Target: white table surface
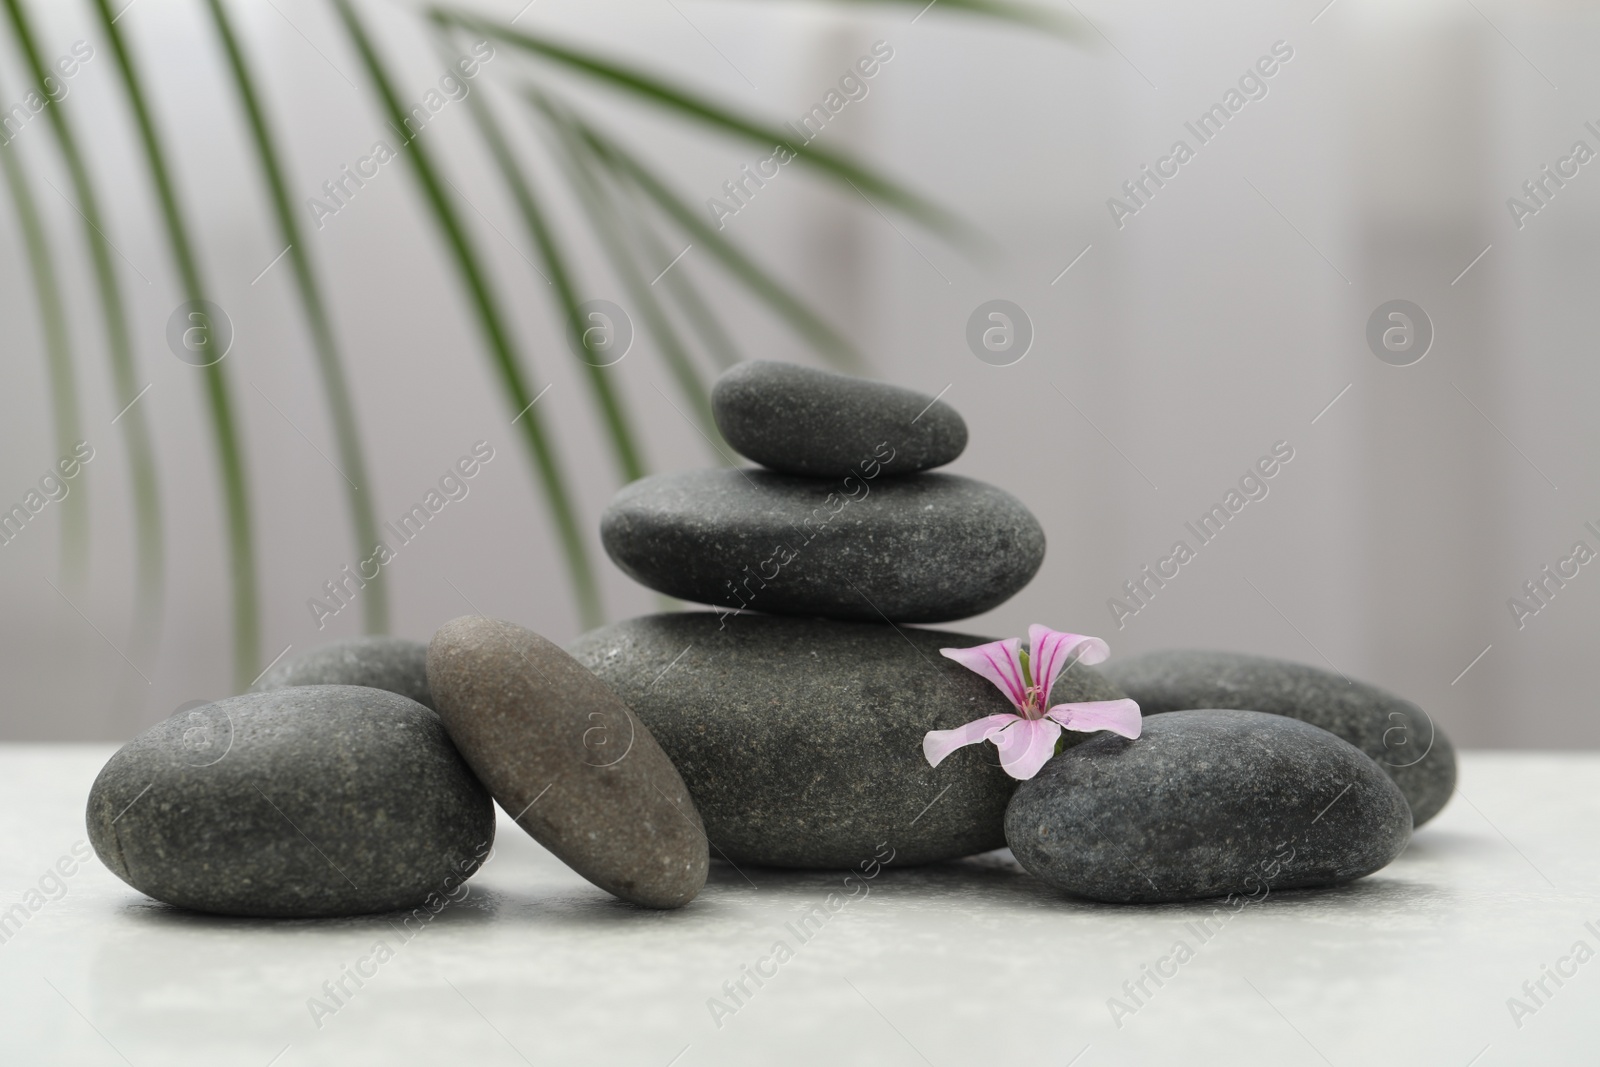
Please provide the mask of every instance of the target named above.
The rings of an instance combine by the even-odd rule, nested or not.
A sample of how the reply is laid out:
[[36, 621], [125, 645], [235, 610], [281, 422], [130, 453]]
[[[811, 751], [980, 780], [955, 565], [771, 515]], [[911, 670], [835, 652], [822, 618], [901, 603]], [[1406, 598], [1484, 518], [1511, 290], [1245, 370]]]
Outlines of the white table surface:
[[[958, 864], [883, 872], [802, 944], [785, 925], [841, 887], [841, 874], [737, 870], [718, 864], [698, 900], [674, 914], [632, 909], [588, 885], [502, 817], [496, 853], [469, 896], [405, 939], [386, 918], [293, 922], [230, 920], [189, 914], [151, 902], [91, 859], [57, 885], [47, 873], [84, 838], [83, 801], [111, 746], [0, 745], [0, 912], [42, 884], [51, 896], [0, 947], [0, 1064], [156, 1065], [587, 1064], [693, 1067], [709, 1064], [1051, 1064], [1407, 1065], [1600, 1064], [1600, 958], [1559, 963], [1580, 939], [1599, 954], [1600, 860], [1600, 754], [1465, 753], [1459, 794], [1386, 871], [1340, 889], [1276, 894], [1241, 911], [1202, 945], [1187, 925], [1210, 913], [1210, 905], [1120, 907], [1071, 902], [1048, 891], [997, 855]], [[1183, 939], [1195, 954], [1118, 1028], [1106, 1002]], [[718, 1027], [706, 1002], [757, 961], [783, 938], [795, 954]], [[383, 940], [394, 952], [336, 1011], [315, 1021], [307, 1001]], [[1544, 965], [1577, 971], [1517, 1025], [1506, 1004]]]

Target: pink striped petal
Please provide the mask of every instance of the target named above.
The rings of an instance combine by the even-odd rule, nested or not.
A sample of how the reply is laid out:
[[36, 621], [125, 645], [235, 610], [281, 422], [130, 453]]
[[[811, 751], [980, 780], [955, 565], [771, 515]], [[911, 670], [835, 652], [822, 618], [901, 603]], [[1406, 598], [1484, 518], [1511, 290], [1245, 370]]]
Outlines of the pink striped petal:
[[1040, 688], [1041, 703], [1047, 702], [1049, 691], [1061, 671], [1067, 667], [1075, 650], [1079, 661], [1089, 665], [1104, 661], [1109, 655], [1109, 648], [1105, 641], [1096, 637], [1052, 630], [1040, 624], [1029, 626], [1029, 664], [1034, 683]]
[[1129, 698], [1119, 700], [1066, 703], [1052, 707], [1045, 715], [1067, 729], [1082, 732], [1106, 730], [1130, 739], [1138, 738], [1142, 730], [1142, 717], [1137, 703]]
[[1047, 719], [1030, 720], [1017, 719], [994, 739], [999, 750], [1002, 767], [1011, 777], [1023, 780], [1031, 779], [1054, 754], [1062, 730], [1058, 724]]
[[936, 767], [948, 756], [959, 748], [978, 743], [996, 736], [1008, 725], [1021, 721], [1019, 717], [1008, 713], [1002, 713], [979, 719], [952, 730], [932, 731], [926, 733], [923, 744], [924, 754], [931, 766]]
[[1019, 638], [1010, 638], [967, 648], [945, 648], [940, 650], [942, 655], [981, 675], [997, 686], [1019, 710], [1025, 706], [1026, 690], [1020, 656], [1021, 642]]

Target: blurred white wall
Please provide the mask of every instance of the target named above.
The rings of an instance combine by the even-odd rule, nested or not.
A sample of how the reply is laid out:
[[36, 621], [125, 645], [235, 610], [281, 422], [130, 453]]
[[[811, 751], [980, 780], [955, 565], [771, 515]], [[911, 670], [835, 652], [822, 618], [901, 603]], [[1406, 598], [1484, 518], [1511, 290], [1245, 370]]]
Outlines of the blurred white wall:
[[[1080, 4], [1093, 26], [1077, 44], [916, 7], [712, 2], [606, 3], [539, 0], [517, 24], [648, 64], [756, 115], [796, 118], [880, 38], [895, 56], [824, 134], [957, 211], [996, 238], [994, 253], [974, 260], [908, 221], [788, 168], [726, 230], [825, 310], [871, 354], [874, 374], [944, 396], [967, 416], [973, 442], [954, 470], [1004, 485], [1037, 511], [1051, 542], [1038, 580], [1001, 609], [955, 628], [1001, 636], [1037, 621], [1106, 635], [1118, 656], [1178, 644], [1248, 650], [1331, 666], [1413, 698], [1467, 746], [1567, 747], [1600, 744], [1586, 653], [1600, 617], [1600, 567], [1585, 567], [1519, 630], [1506, 602], [1600, 523], [1593, 327], [1600, 164], [1585, 166], [1519, 230], [1505, 201], [1581, 139], [1600, 152], [1596, 16], [1580, 4], [1385, 2]], [[195, 371], [166, 351], [164, 324], [181, 299], [108, 51], [82, 4], [36, 4], [52, 57], [82, 38], [97, 48], [67, 98], [107, 198], [160, 456], [169, 570], [158, 654], [129, 666], [132, 553], [126, 468], [77, 214], [42, 117], [17, 139], [65, 267], [88, 438], [93, 557], [86, 583], [61, 584], [55, 509], [0, 551], [0, 739], [125, 738], [188, 700], [225, 696], [232, 676], [218, 487]], [[311, 252], [334, 297], [382, 519], [411, 506], [474, 440], [490, 440], [497, 458], [391, 567], [395, 632], [425, 639], [441, 620], [482, 609], [566, 641], [580, 629], [550, 529], [464, 299], [404, 163], [396, 160], [311, 238]], [[355, 609], [317, 629], [305, 601], [355, 557], [326, 411], [285, 263], [253, 282], [280, 250], [226, 72], [198, 3], [138, 0], [119, 21], [144, 62], [214, 289], [238, 331], [227, 366], [245, 427], [266, 605], [262, 659], [360, 631]], [[477, 145], [464, 105], [451, 105], [424, 134], [452, 179], [514, 323], [580, 501], [611, 619], [656, 609], [657, 601], [605, 561], [594, 527], [617, 477], [517, 217]], [[316, 0], [242, 0], [231, 5], [267, 88], [301, 200], [387, 132], [340, 27]], [[1, 503], [20, 497], [55, 457], [39, 329], [15, 219], [0, 210]], [[680, 125], [658, 112], [582, 86], [577, 91], [700, 201], [761, 151]], [[705, 465], [716, 458], [671, 404], [682, 405], [647, 336], [610, 373], [631, 409], [654, 471]], [[1295, 459], [1120, 630], [1107, 605], [1280, 440]], [[1249, 102], [1119, 229], [1106, 202], [1160, 157], [1278, 41], [1293, 51]], [[707, 284], [749, 356], [814, 359], [695, 250], [677, 266]], [[1031, 352], [1007, 368], [981, 363], [964, 341], [968, 314], [992, 297], [1020, 304], [1036, 331]], [[1431, 351], [1411, 367], [1381, 363], [1365, 342], [1368, 315], [1392, 298], [1418, 303], [1436, 331]], [[364, 7], [418, 98], [442, 70], [411, 9], [372, 2]], [[502, 48], [479, 80], [503, 87], [539, 70]], [[586, 295], [627, 301], [591, 251]], [[17, 57], [0, 49], [4, 101], [21, 94]], [[523, 4], [506, 0], [482, 9], [507, 19]]]

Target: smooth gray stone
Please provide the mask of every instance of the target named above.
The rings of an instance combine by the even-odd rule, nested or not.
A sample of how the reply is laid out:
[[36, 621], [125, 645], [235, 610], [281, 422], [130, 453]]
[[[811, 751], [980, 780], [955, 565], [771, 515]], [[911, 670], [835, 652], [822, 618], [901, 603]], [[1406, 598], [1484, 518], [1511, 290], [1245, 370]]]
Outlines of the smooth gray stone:
[[[990, 638], [886, 625], [749, 615], [720, 618], [709, 612], [632, 618], [582, 635], [569, 651], [618, 693], [667, 752], [693, 795], [714, 855], [741, 864], [797, 868], [848, 868], [893, 853], [895, 864], [918, 864], [959, 857], [1003, 846], [1002, 818], [1016, 782], [999, 767], [997, 750], [988, 742], [961, 749], [932, 769], [921, 751], [924, 734], [1013, 709], [997, 688], [978, 675], [939, 655], [939, 648], [981, 645]], [[1123, 695], [1089, 667], [1073, 666], [1055, 686], [1055, 701], [1115, 699]], [[1068, 743], [1090, 735], [1067, 734]]]
[[1174, 712], [1145, 719], [1142, 737], [1131, 741], [1105, 732], [1051, 758], [1037, 776], [1018, 787], [1005, 816], [1006, 839], [1021, 866], [1050, 885], [1075, 895], [1112, 903], [1160, 903], [1233, 895], [1262, 900], [1270, 891], [1336, 884], [1364, 876], [1384, 867], [1405, 849], [1412, 831], [1411, 813], [1398, 787], [1361, 752], [1328, 732], [1290, 718], [1249, 711], [1208, 709]]
[[855, 500], [838, 484], [750, 469], [713, 469], [652, 476], [623, 487], [601, 517], [601, 537], [608, 554], [624, 572], [651, 589], [688, 601], [769, 613], [879, 622], [944, 622], [979, 614], [1003, 603], [1027, 584], [1043, 562], [1046, 538], [1036, 518], [1014, 496], [984, 483], [953, 475], [934, 473], [854, 482]]
[[393, 636], [363, 636], [330, 643], [284, 659], [261, 676], [251, 690], [261, 692], [292, 686], [313, 685], [354, 685], [382, 689], [405, 696], [436, 711], [427, 680], [426, 671], [427, 644]]
[[1150, 653], [1107, 664], [1103, 669], [1148, 715], [1193, 708], [1236, 708], [1289, 716], [1330, 731], [1372, 757], [1396, 783], [1411, 805], [1415, 825], [1421, 826], [1435, 816], [1453, 795], [1456, 779], [1456, 754], [1448, 737], [1421, 708], [1374, 686], [1308, 665], [1265, 657], [1226, 652], [1171, 650]]
[[529, 834], [585, 878], [622, 899], [648, 907], [668, 909], [687, 905], [705, 884], [709, 865], [707, 839], [690, 794], [670, 759], [616, 693], [559, 647], [524, 626], [468, 615], [443, 624], [430, 641], [428, 667], [443, 723], [460, 751], [499, 804]]
[[967, 445], [967, 428], [961, 416], [942, 400], [902, 387], [783, 362], [756, 361], [737, 364], [718, 378], [711, 391], [712, 412], [723, 437], [742, 455], [774, 471], [836, 480], [858, 472], [876, 458], [888, 474], [906, 474], [939, 466], [955, 460]]
[[496, 825], [491, 800], [451, 743], [436, 713], [407, 698], [371, 687], [297, 686], [268, 692], [244, 694], [178, 713], [127, 743], [103, 768], [91, 789], [86, 816], [90, 841], [105, 866], [134, 888], [168, 904], [226, 915], [285, 918], [344, 916], [411, 908], [449, 898], [489, 855]]

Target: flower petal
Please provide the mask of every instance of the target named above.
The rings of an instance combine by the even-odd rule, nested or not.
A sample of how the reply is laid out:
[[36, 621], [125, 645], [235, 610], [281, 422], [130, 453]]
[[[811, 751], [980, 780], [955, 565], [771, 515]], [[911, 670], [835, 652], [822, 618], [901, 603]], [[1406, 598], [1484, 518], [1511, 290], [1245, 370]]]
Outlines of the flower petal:
[[998, 687], [1019, 710], [1024, 707], [1026, 692], [1020, 654], [1021, 642], [1019, 638], [1009, 638], [967, 648], [945, 648], [940, 650], [940, 654], [985, 677]]
[[1142, 730], [1142, 719], [1138, 704], [1129, 698], [1119, 700], [1066, 703], [1053, 707], [1046, 712], [1046, 717], [1059, 723], [1067, 729], [1083, 732], [1106, 730], [1131, 739], [1139, 738]]
[[1047, 700], [1050, 689], [1057, 677], [1068, 665], [1076, 649], [1079, 661], [1091, 665], [1104, 661], [1109, 655], [1109, 646], [1101, 639], [1085, 635], [1056, 631], [1039, 624], [1029, 626], [1029, 662], [1034, 683], [1040, 687], [1042, 703]]
[[1018, 718], [994, 739], [999, 751], [1002, 766], [1009, 775], [1020, 780], [1032, 779], [1053, 754], [1062, 730], [1058, 724], [1047, 719], [1029, 720]]
[[1020, 721], [1019, 717], [1008, 713], [1002, 713], [979, 719], [952, 730], [930, 731], [926, 734], [923, 743], [924, 754], [931, 766], [937, 767], [946, 757], [959, 748], [986, 740], [998, 734], [1008, 725]]

